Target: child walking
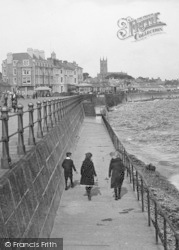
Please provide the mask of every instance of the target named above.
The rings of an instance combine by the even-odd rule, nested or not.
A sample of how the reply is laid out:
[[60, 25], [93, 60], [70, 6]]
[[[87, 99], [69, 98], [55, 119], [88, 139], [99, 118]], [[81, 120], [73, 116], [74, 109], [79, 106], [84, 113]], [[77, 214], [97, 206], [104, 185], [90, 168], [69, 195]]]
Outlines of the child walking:
[[94, 165], [91, 159], [92, 158], [92, 154], [90, 153], [86, 153], [85, 156], [86, 156], [85, 159], [82, 164], [81, 169], [81, 177], [80, 184], [86, 186], [86, 190], [88, 198], [88, 200], [91, 200], [91, 190], [94, 184], [94, 176], [97, 176], [94, 166]]
[[72, 153], [68, 152], [66, 154], [66, 160], [65, 158], [62, 164], [63, 169], [64, 168], [65, 185], [65, 190], [69, 189], [68, 188], [67, 184], [68, 180], [68, 178], [70, 178], [71, 186], [72, 189], [74, 187], [73, 180], [73, 169], [77, 174], [77, 171], [75, 167], [72, 159], [71, 158]]

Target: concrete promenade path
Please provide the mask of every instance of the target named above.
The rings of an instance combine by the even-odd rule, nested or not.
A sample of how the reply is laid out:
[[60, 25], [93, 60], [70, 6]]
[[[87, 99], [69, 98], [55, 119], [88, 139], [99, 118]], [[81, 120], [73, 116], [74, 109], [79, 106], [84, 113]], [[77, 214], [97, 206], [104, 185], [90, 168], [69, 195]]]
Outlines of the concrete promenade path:
[[[140, 203], [138, 202], [127, 177], [125, 178], [122, 189], [122, 198], [117, 201], [114, 200], [113, 191], [110, 187], [110, 180], [108, 180], [108, 171], [110, 159], [109, 153], [115, 150], [109, 136], [101, 120], [101, 116], [94, 118], [85, 118], [84, 122], [80, 131], [78, 141], [72, 155], [78, 174], [74, 173], [74, 179], [75, 187], [63, 192], [61, 201], [57, 213], [53, 229], [51, 234], [51, 238], [63, 238], [64, 244], [64, 250], [151, 250], [163, 249], [161, 244], [156, 245], [154, 228], [147, 225], [147, 217], [146, 213], [142, 213]], [[81, 165], [87, 151], [93, 153], [93, 160], [98, 177], [98, 184], [92, 188], [92, 200], [88, 202], [84, 186], [79, 185]]]

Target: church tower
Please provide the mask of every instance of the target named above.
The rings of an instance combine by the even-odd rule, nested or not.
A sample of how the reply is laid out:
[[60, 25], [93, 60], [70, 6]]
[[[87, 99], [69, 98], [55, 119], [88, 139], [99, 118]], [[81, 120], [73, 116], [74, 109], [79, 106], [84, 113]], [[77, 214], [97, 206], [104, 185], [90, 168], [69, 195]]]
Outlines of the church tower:
[[52, 59], [56, 59], [56, 53], [54, 51], [51, 53], [51, 57]]
[[104, 79], [108, 72], [107, 63], [107, 57], [105, 61], [104, 57], [103, 59], [100, 59], [100, 74], [103, 79]]

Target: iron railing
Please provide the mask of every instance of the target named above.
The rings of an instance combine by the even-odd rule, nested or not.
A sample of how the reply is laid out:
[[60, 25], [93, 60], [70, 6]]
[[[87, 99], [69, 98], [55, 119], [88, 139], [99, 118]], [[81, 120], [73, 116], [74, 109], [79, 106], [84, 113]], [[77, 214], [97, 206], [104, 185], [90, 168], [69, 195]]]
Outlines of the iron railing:
[[123, 162], [127, 170], [127, 174], [133, 187], [133, 191], [135, 191], [137, 195], [137, 200], [141, 201], [142, 207], [142, 212], [147, 211], [148, 217], [148, 226], [151, 226], [151, 222], [155, 229], [155, 233], [156, 243], [158, 243], [158, 238], [160, 238], [165, 250], [172, 249], [179, 250], [179, 231], [176, 230], [168, 217], [153, 194], [144, 177], [141, 171], [137, 169], [133, 164], [127, 152], [114, 131], [111, 126], [106, 119], [104, 115], [102, 115], [102, 118], [115, 148], [121, 151], [123, 155]]
[[[9, 109], [6, 105], [1, 108], [1, 115], [0, 119], [2, 123], [2, 136], [0, 142], [0, 146], [2, 146], [1, 159], [1, 169], [9, 169], [12, 164], [12, 159], [10, 151], [11, 142], [15, 143], [15, 154], [19, 156], [26, 154], [26, 147], [35, 145], [38, 138], [43, 138], [46, 133], [55, 126], [73, 109], [80, 104], [83, 98], [82, 96], [74, 96], [70, 97], [67, 97], [60, 99], [43, 100], [43, 102], [38, 101], [35, 108], [33, 103], [28, 103], [28, 110], [24, 111], [23, 109], [23, 105], [19, 104], [17, 107], [17, 113], [9, 114]], [[17, 128], [14, 133], [9, 134], [9, 127], [14, 127], [17, 122]], [[24, 115], [26, 115], [26, 121], [27, 125], [24, 127]], [[25, 139], [28, 139], [26, 144]], [[27, 131], [25, 134], [25, 130]]]

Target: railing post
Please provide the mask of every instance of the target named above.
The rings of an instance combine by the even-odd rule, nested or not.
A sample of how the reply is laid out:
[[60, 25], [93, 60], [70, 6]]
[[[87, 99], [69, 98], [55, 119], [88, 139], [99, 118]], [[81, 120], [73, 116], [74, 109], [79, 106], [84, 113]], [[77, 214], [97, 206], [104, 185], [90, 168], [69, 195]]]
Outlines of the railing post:
[[52, 102], [52, 116], [53, 124], [56, 125], [57, 124], [56, 113], [56, 108], [55, 101], [57, 100], [53, 99]]
[[156, 243], [158, 243], [158, 218], [157, 214], [158, 216], [157, 205], [155, 201], [154, 203], [154, 205], [155, 209], [154, 207], [155, 211], [155, 233], [156, 239]]
[[136, 171], [136, 186], [137, 196], [138, 202], [140, 200], [139, 193], [139, 181], [138, 177], [139, 179], [138, 175], [138, 171]]
[[126, 151], [124, 149], [123, 154], [123, 158], [124, 166], [126, 166]]
[[64, 98], [63, 104], [64, 116], [66, 116], [66, 100]]
[[143, 180], [144, 179], [140, 178], [141, 182], [141, 196], [142, 208], [142, 212], [144, 212], [144, 189]]
[[57, 99], [56, 102], [56, 110], [57, 118], [57, 122], [61, 121], [60, 120], [60, 99]]
[[37, 138], [42, 138], [43, 136], [42, 125], [42, 121], [41, 106], [41, 102], [39, 101], [37, 101], [37, 119], [38, 123], [37, 128]]
[[135, 183], [134, 170], [133, 163], [132, 165], [132, 177], [133, 187], [133, 191], [135, 191]]
[[130, 184], [132, 181], [132, 174], [131, 171], [132, 173], [131, 166], [131, 162], [129, 160], [129, 172], [130, 180]]
[[68, 104], [69, 100], [67, 99], [65, 104], [66, 108], [66, 115], [68, 112]]
[[52, 111], [51, 104], [51, 100], [48, 100], [48, 123], [47, 121], [48, 128], [52, 128], [53, 127], [52, 116]]
[[64, 116], [66, 116], [66, 99], [64, 99], [63, 104]]
[[47, 119], [47, 101], [45, 100], [43, 100], [43, 121], [44, 119], [43, 126], [43, 132], [48, 132]]
[[63, 102], [63, 100], [61, 100], [60, 103], [60, 114], [62, 120], [64, 116]]
[[148, 211], [148, 226], [151, 226], [151, 221], [150, 208], [150, 196], [148, 188], [147, 191], [147, 201], [148, 209], [147, 207]]
[[62, 117], [66, 116], [65, 115], [65, 108], [64, 101], [63, 99], [61, 103], [62, 107]]
[[29, 114], [29, 132], [28, 145], [35, 145], [34, 129], [33, 117], [33, 113], [34, 109], [33, 110], [34, 105], [33, 103], [29, 103], [28, 105], [29, 109], [28, 108]]
[[9, 120], [8, 112], [8, 108], [7, 106], [3, 106], [1, 110], [2, 126], [2, 151], [1, 164], [1, 168], [4, 169], [9, 169], [10, 163], [11, 163], [11, 159], [9, 153], [9, 142], [8, 125], [8, 118]]
[[19, 155], [24, 155], [26, 152], [24, 142], [24, 135], [23, 120], [23, 105], [19, 104], [17, 107], [18, 123], [18, 138], [17, 153]]

